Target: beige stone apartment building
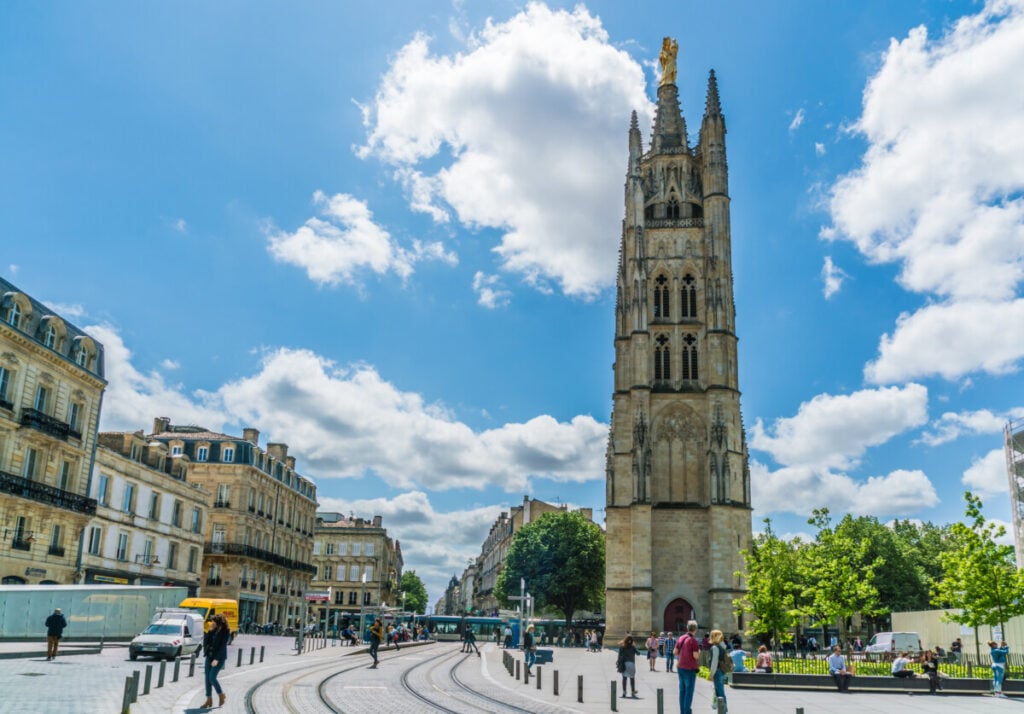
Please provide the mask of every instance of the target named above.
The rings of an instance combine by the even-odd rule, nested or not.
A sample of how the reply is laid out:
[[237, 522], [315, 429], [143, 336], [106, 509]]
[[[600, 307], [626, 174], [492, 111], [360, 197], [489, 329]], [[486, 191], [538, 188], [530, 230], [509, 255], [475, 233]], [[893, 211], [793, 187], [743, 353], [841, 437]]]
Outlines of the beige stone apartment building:
[[283, 627], [300, 625], [304, 596], [316, 571], [312, 557], [317, 502], [315, 484], [297, 472], [295, 457], [289, 455], [286, 443], [268, 443], [265, 451], [259, 445], [259, 430], [246, 427], [241, 437], [214, 432], [199, 426], [174, 425], [163, 417], [154, 419], [153, 433], [146, 438], [167, 445], [170, 457], [188, 459], [188, 479], [211, 493], [210, 512], [204, 527], [203, 567], [200, 582], [202, 596], [239, 599], [240, 624], [276, 622]]
[[72, 584], [80, 579], [78, 561], [83, 530], [96, 511], [96, 502], [87, 496], [102, 395], [105, 388], [103, 346], [66, 320], [7, 281], [0, 278], [0, 529], [0, 581], [4, 584], [47, 583]]
[[331, 512], [317, 513], [314, 535], [313, 560], [317, 572], [311, 588], [320, 593], [331, 592], [327, 603], [310, 604], [311, 618], [332, 630], [348, 621], [354, 625], [363, 607], [399, 607], [403, 605], [400, 589], [403, 561], [400, 542], [389, 537], [379, 515], [367, 520]]
[[132, 433], [100, 433], [90, 496], [97, 501], [97, 513], [86, 529], [82, 559], [84, 583], [185, 586], [192, 596], [199, 592], [205, 536], [211, 494], [201, 486], [188, 480], [189, 459], [184, 456], [171, 457], [168, 446], [162, 442], [148, 440], [142, 430]]

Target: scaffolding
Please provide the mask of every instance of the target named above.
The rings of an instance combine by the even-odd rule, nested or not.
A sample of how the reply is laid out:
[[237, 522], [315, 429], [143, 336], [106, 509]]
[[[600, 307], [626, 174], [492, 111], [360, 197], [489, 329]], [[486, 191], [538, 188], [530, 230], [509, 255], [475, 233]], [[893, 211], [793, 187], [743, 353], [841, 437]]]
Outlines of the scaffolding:
[[1014, 420], [1009, 421], [1004, 430], [1004, 445], [1010, 491], [1017, 567], [1024, 568], [1024, 419]]

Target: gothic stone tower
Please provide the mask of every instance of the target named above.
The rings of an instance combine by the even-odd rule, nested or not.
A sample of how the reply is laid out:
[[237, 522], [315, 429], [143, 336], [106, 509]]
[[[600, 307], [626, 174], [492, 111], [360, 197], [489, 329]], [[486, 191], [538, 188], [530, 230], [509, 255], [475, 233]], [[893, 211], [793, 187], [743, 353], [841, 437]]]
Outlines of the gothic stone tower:
[[744, 592], [735, 572], [744, 569], [740, 552], [751, 540], [750, 483], [744, 430], [741, 418], [731, 261], [730, 204], [725, 146], [726, 131], [715, 75], [711, 71], [698, 145], [690, 148], [673, 73], [658, 89], [657, 110], [650, 149], [644, 154], [635, 111], [629, 129], [629, 156], [617, 289], [613, 409], [607, 459], [607, 633], [618, 640], [625, 632], [680, 631], [691, 617], [703, 628], [741, 629], [732, 602]]

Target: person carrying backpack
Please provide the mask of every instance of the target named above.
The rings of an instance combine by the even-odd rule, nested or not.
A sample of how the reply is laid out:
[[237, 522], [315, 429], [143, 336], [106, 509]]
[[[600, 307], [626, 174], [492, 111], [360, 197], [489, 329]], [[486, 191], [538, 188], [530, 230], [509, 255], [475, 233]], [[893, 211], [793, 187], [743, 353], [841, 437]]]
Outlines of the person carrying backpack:
[[723, 707], [718, 710], [728, 712], [727, 707], [724, 683], [727, 675], [733, 671], [734, 664], [732, 659], [728, 656], [725, 645], [723, 641], [724, 637], [722, 630], [711, 630], [709, 638], [709, 646], [711, 657], [709, 668], [711, 673], [714, 686], [715, 695], [712, 701], [712, 707], [718, 707], [721, 700]]

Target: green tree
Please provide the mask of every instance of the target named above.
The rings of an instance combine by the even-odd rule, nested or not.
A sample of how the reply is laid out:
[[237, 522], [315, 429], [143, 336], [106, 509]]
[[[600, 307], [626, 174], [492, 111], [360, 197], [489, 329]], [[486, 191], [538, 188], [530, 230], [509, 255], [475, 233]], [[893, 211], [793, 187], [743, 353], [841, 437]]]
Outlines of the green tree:
[[930, 522], [918, 524], [908, 520], [896, 520], [892, 526], [893, 534], [907, 558], [916, 570], [922, 586], [927, 591], [923, 594], [915, 591], [912, 599], [905, 603], [904, 610], [926, 610], [934, 604], [931, 598], [937, 583], [942, 580], [943, 576], [940, 554], [948, 550], [951, 542], [949, 525], [938, 526]]
[[417, 574], [415, 570], [403, 571], [400, 588], [405, 595], [405, 606], [406, 610], [419, 614], [425, 614], [428, 600], [428, 596], [423, 582]]
[[599, 610], [603, 604], [605, 564], [605, 536], [601, 528], [578, 512], [559, 511], [544, 514], [535, 521], [522, 527], [513, 537], [495, 587], [495, 594], [506, 607], [512, 602], [508, 598], [519, 594], [520, 578], [526, 578], [527, 589], [534, 598], [537, 609], [555, 608], [562, 613], [567, 625], [571, 625], [573, 613], [582, 610]]
[[1005, 528], [986, 521], [982, 511], [982, 500], [968, 491], [964, 495], [966, 503], [965, 513], [968, 523], [956, 522], [951, 525], [951, 548], [940, 555], [944, 577], [936, 583], [932, 600], [941, 606], [957, 608], [946, 611], [946, 619], [976, 628], [981, 625], [1004, 625], [1009, 618], [1024, 613], [1024, 574], [1016, 568], [1013, 545], [999, 545], [996, 541], [1005, 536]]
[[764, 518], [765, 531], [757, 535], [752, 542], [750, 550], [741, 552], [745, 560], [746, 572], [739, 571], [735, 574], [746, 582], [746, 595], [734, 601], [737, 612], [751, 614], [746, 630], [748, 635], [762, 635], [782, 640], [781, 635], [796, 627], [799, 623], [799, 606], [801, 588], [797, 583], [797, 567], [800, 539], [790, 542], [778, 538], [772, 530], [770, 518]]
[[801, 614], [818, 619], [823, 625], [838, 622], [840, 637], [846, 639], [847, 619], [859, 612], [871, 617], [877, 613], [879, 595], [874, 583], [874, 571], [885, 563], [881, 557], [871, 557], [869, 543], [856, 540], [832, 527], [828, 509], [816, 509], [808, 523], [818, 528], [815, 541], [803, 550], [798, 567], [800, 578], [804, 585], [802, 593]]

